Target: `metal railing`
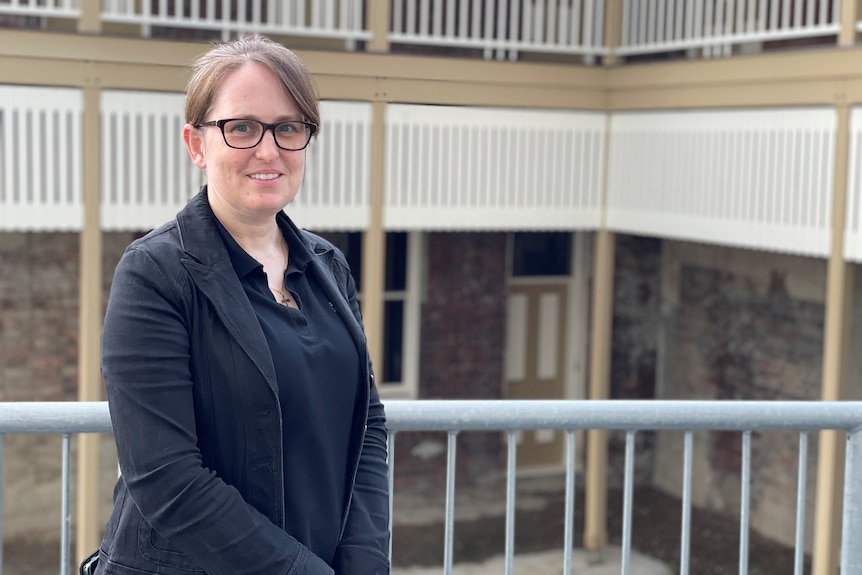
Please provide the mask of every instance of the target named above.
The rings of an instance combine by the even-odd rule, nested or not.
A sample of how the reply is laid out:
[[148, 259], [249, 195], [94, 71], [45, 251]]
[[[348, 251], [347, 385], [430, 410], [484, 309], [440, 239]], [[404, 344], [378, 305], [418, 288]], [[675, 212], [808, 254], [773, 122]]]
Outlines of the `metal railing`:
[[[692, 480], [693, 434], [695, 430], [740, 431], [742, 439], [740, 533], [740, 573], [747, 573], [751, 466], [751, 438], [754, 431], [779, 430], [799, 431], [799, 445], [796, 523], [795, 574], [802, 574], [805, 515], [805, 500], [809, 433], [832, 429], [848, 433], [845, 460], [841, 562], [841, 573], [862, 573], [862, 539], [852, 535], [862, 532], [862, 486], [858, 480], [862, 470], [862, 402], [764, 401], [583, 401], [437, 400], [415, 401], [387, 401], [387, 415], [390, 432], [390, 492], [394, 491], [395, 443], [398, 433], [416, 431], [442, 431], [448, 434], [444, 566], [444, 573], [452, 573], [454, 533], [456, 437], [463, 431], [503, 431], [508, 437], [506, 500], [505, 567], [507, 575], [513, 573], [517, 433], [522, 430], [537, 429], [563, 430], [566, 434], [566, 455], [564, 555], [563, 573], [571, 574], [574, 522], [576, 432], [589, 429], [618, 430], [626, 432], [623, 498], [622, 573], [630, 573], [634, 473], [635, 437], [639, 431], [672, 430], [684, 433], [681, 553], [679, 574], [689, 574], [690, 518], [692, 503]], [[105, 402], [23, 402], [0, 404], [0, 478], [3, 470], [2, 438], [5, 434], [52, 433], [63, 435], [61, 574], [69, 567], [70, 503], [70, 436], [90, 432], [111, 432], [108, 410]], [[0, 483], [0, 518], [2, 514], [2, 487]]]

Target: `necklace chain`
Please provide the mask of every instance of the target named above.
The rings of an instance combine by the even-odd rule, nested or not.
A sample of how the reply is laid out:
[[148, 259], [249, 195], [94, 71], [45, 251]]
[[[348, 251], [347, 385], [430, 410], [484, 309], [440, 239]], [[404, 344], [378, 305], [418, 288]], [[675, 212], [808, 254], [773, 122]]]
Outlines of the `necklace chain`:
[[[280, 303], [283, 305], [291, 305], [294, 301], [288, 289], [281, 289], [273, 288], [278, 294]], [[283, 276], [287, 269], [288, 265], [288, 251], [286, 241], [282, 241], [281, 245], [284, 256], [284, 270], [282, 273], [282, 287], [285, 288]]]
[[277, 292], [280, 298], [280, 303], [284, 305], [288, 305], [292, 303], [293, 299], [288, 291], [284, 290], [276, 289], [275, 291]]

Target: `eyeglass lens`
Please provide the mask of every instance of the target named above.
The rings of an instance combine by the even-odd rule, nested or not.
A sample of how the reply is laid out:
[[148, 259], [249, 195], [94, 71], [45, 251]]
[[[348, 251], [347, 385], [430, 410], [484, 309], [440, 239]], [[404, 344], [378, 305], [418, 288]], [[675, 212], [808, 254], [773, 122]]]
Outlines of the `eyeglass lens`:
[[[238, 148], [248, 148], [256, 146], [261, 140], [265, 129], [263, 124], [254, 120], [238, 119], [225, 122], [222, 129], [226, 143], [230, 146]], [[311, 133], [307, 126], [301, 122], [289, 121], [276, 124], [272, 130], [278, 146], [288, 149], [301, 149], [306, 145], [310, 138]]]

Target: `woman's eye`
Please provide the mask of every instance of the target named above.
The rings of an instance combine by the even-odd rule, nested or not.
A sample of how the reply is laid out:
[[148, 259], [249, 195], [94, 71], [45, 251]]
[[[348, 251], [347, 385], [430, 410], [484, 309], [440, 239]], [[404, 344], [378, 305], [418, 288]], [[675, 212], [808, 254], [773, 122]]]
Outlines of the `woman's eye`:
[[298, 127], [297, 127], [296, 123], [282, 123], [277, 126], [277, 131], [281, 134], [290, 134], [298, 131]]

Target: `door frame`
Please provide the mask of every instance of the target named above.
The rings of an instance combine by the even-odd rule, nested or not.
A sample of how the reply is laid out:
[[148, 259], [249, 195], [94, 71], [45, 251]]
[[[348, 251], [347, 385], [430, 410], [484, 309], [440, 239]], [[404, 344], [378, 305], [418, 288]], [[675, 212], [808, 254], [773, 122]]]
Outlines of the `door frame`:
[[[566, 345], [560, 348], [564, 354], [563, 361], [563, 399], [586, 399], [589, 367], [589, 330], [591, 291], [591, 280], [593, 233], [575, 230], [571, 234], [570, 265], [570, 274], [566, 276], [544, 276], [512, 277], [512, 268], [514, 233], [508, 233], [506, 250], [507, 264], [507, 286], [520, 285], [557, 285], [564, 284], [566, 288], [566, 313], [564, 329]], [[519, 474], [526, 474], [555, 472], [565, 468], [565, 451], [560, 456], [560, 464], [552, 469], [530, 469], [518, 470]], [[583, 453], [579, 446], [583, 445], [582, 433], [578, 433], [576, 437], [578, 453]], [[504, 380], [504, 398], [508, 397], [508, 382]], [[582, 468], [582, 463], [576, 462], [577, 468]], [[507, 301], [510, 290], [507, 289]]]

